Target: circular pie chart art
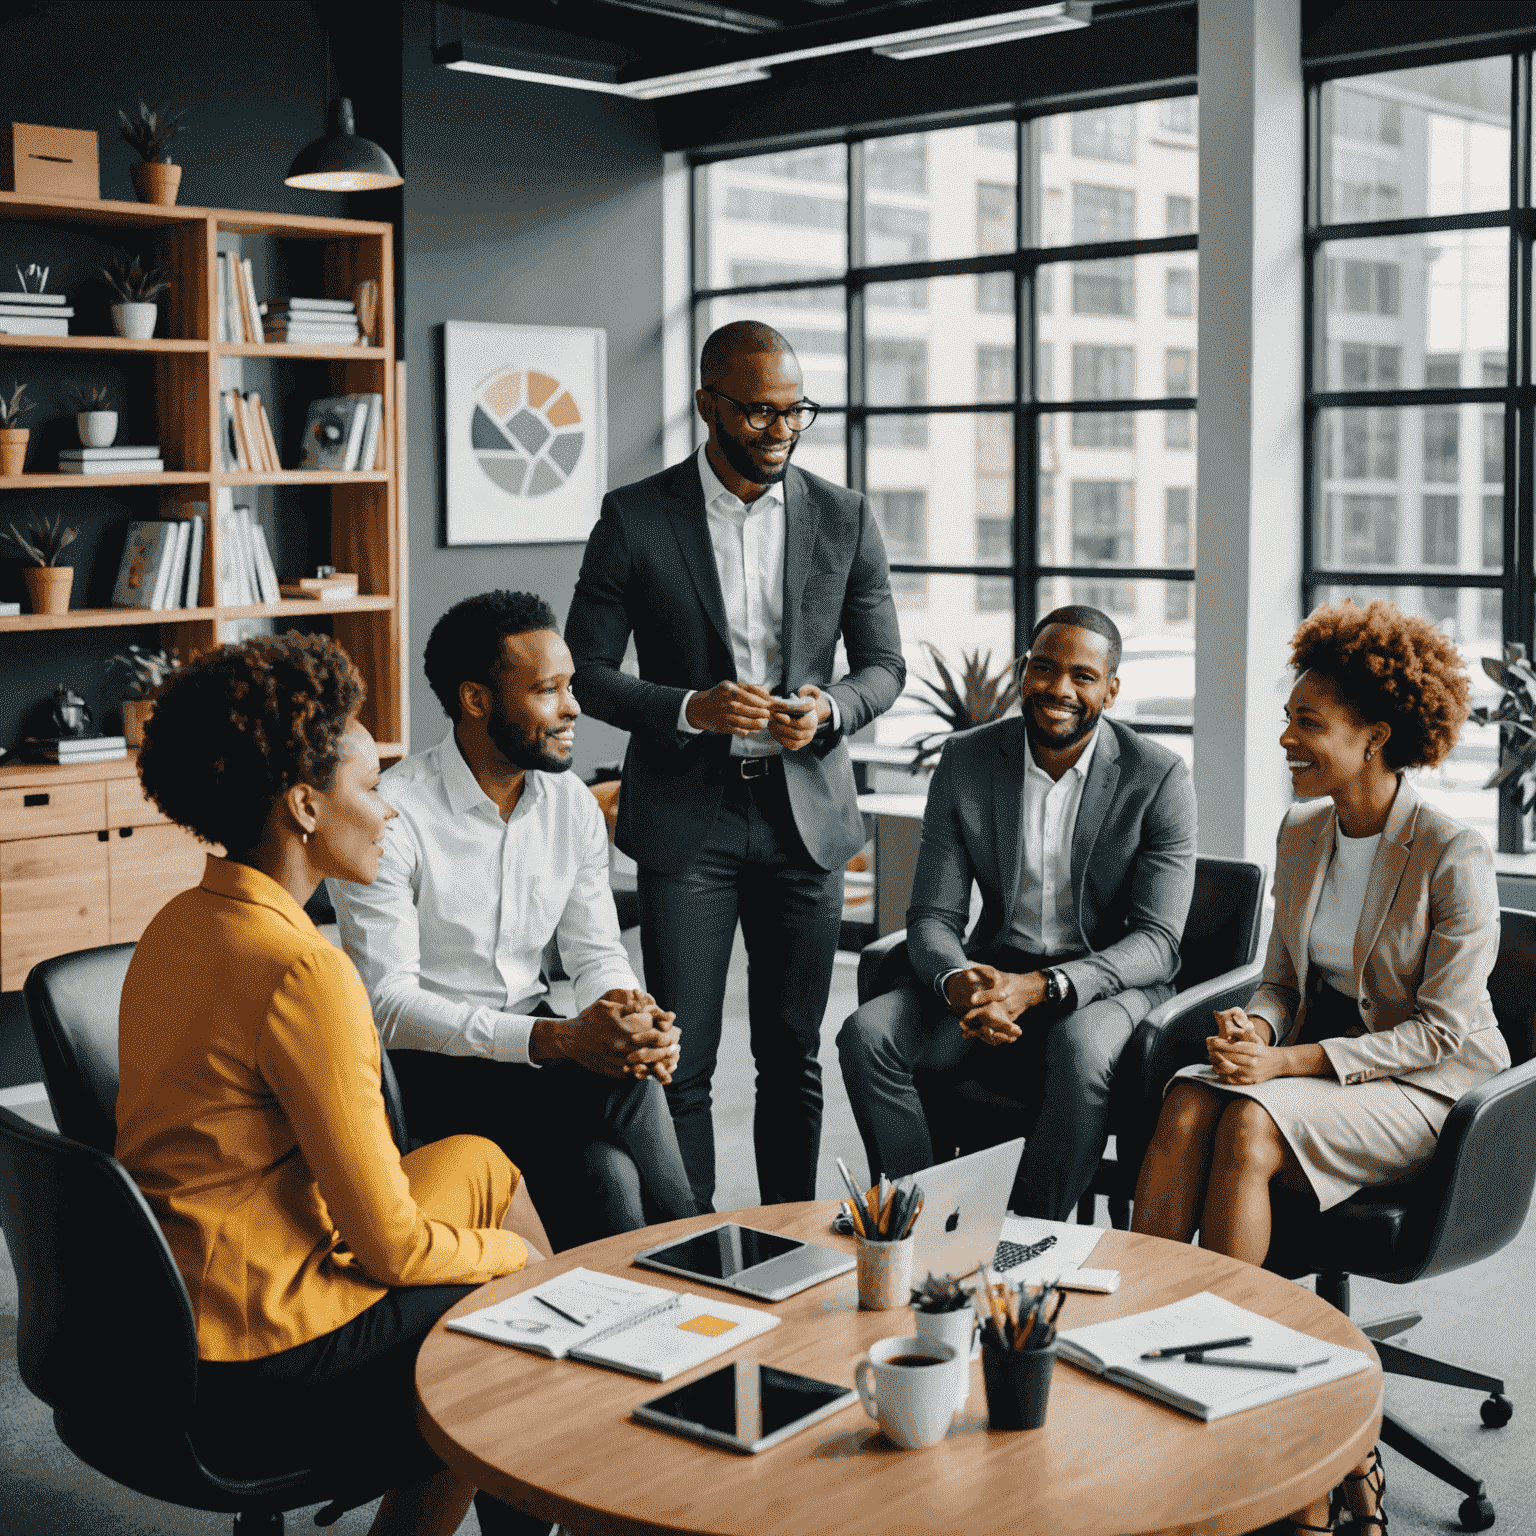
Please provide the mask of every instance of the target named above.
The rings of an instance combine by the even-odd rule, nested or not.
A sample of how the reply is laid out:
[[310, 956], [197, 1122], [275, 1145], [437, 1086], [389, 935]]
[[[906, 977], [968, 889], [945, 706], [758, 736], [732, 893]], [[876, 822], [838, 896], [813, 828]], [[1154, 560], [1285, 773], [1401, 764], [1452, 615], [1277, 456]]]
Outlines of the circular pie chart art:
[[580, 461], [585, 437], [581, 413], [569, 390], [551, 375], [532, 369], [503, 368], [489, 375], [475, 387], [471, 434], [473, 453], [481, 470], [498, 488], [515, 497], [538, 497], [564, 486]]

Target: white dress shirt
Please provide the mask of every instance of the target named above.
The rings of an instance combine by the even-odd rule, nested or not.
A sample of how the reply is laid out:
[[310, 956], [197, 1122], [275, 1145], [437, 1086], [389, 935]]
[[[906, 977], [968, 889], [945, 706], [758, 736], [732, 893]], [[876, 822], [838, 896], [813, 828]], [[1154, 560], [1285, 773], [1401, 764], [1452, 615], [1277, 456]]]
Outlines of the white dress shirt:
[[551, 937], [557, 936], [562, 964], [573, 980], [578, 1011], [610, 989], [639, 987], [623, 945], [609, 881], [609, 848], [603, 816], [594, 796], [575, 775], [529, 771], [517, 804], [507, 822], [473, 776], [451, 730], [440, 745], [404, 760], [382, 776], [377, 791], [399, 813], [387, 826], [378, 876], [371, 885], [329, 880], [343, 945], [363, 977], [384, 1044], [531, 1065], [527, 1049], [534, 1022], [529, 1011], [548, 990], [542, 976], [542, 954]]
[[1330, 988], [1352, 999], [1357, 998], [1354, 948], [1373, 863], [1382, 834], [1359, 838], [1346, 837], [1336, 825], [1335, 848], [1309, 931], [1308, 950], [1310, 963], [1317, 968]]
[[1100, 727], [1096, 726], [1078, 760], [1056, 781], [1036, 763], [1026, 734], [1026, 768], [1022, 793], [1023, 856], [1007, 940], [1011, 946], [1040, 956], [1059, 956], [1083, 952], [1071, 887], [1071, 848], [1084, 785], [1095, 750]]
[[[786, 521], [783, 482], [770, 484], [754, 502], [745, 503], [723, 485], [708, 460], [707, 444], [700, 447], [697, 457], [705, 504], [706, 519], [726, 612], [737, 681], [762, 683], [773, 693], [784, 687], [781, 645]], [[783, 751], [765, 727], [747, 737], [732, 737], [730, 751], [732, 756], [769, 756]], [[685, 717], [690, 691], [679, 708], [678, 731], [691, 735], [701, 733]], [[838, 725], [836, 705], [830, 698], [832, 728]]]

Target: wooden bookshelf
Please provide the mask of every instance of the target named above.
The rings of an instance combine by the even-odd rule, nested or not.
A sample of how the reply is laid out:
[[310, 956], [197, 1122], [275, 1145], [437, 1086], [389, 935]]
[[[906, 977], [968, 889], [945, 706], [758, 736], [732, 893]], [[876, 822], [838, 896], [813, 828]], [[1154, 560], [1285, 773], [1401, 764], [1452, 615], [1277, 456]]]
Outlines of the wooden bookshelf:
[[[161, 643], [189, 655], [230, 639], [239, 620], [258, 618], [324, 621], [358, 666], [369, 691], [363, 717], [387, 759], [404, 755], [409, 744], [405, 636], [405, 550], [398, 414], [404, 372], [396, 361], [392, 229], [389, 223], [220, 209], [35, 197], [0, 191], [0, 220], [33, 223], [63, 244], [79, 235], [137, 244], [171, 279], [154, 339], [132, 340], [111, 336], [30, 337], [0, 334], [0, 350], [18, 379], [25, 380], [28, 356], [101, 354], [124, 364], [137, 354], [146, 382], [153, 376], [154, 428], [169, 470], [162, 473], [89, 476], [42, 472], [0, 479], [0, 527], [23, 493], [30, 507], [68, 512], [69, 492], [120, 489], [134, 519], [189, 516], [191, 502], [207, 502], [210, 514], [221, 488], [267, 487], [282, 515], [317, 515], [316, 489], [328, 507], [330, 563], [359, 577], [360, 596], [345, 601], [222, 605], [215, 600], [218, 528], [208, 517], [198, 606], [157, 611], [76, 607], [61, 615], [0, 616], [0, 669], [4, 669], [8, 636], [32, 632], [101, 629], [103, 656], [118, 644], [112, 629], [158, 628]], [[262, 390], [270, 412], [322, 395], [375, 392], [383, 396], [382, 470], [245, 472], [225, 469], [220, 439], [227, 358], [296, 364], [276, 371], [277, 387]], [[285, 262], [318, 275], [294, 291], [350, 299], [355, 283], [371, 276], [379, 285], [377, 346], [341, 346], [219, 342], [216, 334], [216, 274], [220, 235], [275, 242]], [[132, 758], [125, 763], [56, 767], [0, 766], [0, 787], [23, 780], [30, 786], [113, 780], [135, 772]], [[100, 573], [77, 572], [74, 602], [101, 588]], [[75, 935], [60, 931], [60, 949], [78, 948]], [[16, 986], [14, 955], [1, 986]], [[14, 828], [0, 843], [20, 848]], [[312, 494], [294, 504], [301, 487]], [[0, 902], [0, 927], [9, 925]]]

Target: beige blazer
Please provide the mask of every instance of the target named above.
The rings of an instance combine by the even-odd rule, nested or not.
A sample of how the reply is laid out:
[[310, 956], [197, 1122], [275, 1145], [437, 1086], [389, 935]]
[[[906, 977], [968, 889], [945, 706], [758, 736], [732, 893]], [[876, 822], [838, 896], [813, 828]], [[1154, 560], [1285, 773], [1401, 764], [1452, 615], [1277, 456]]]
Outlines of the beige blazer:
[[[1361, 1033], [1322, 1042], [1339, 1082], [1347, 1085], [1388, 1077], [1416, 1085], [1451, 1102], [1510, 1063], [1509, 1049], [1496, 1024], [1486, 983], [1499, 948], [1499, 907], [1492, 852], [1479, 834], [1426, 803], [1402, 777], [1374, 861], [1353, 951]], [[1261, 986], [1246, 1011], [1267, 1021], [1278, 1044], [1292, 1044], [1302, 1030], [1310, 987], [1309, 934], [1334, 846], [1336, 813], [1330, 798], [1292, 808], [1278, 832], [1275, 892], [1276, 909]]]

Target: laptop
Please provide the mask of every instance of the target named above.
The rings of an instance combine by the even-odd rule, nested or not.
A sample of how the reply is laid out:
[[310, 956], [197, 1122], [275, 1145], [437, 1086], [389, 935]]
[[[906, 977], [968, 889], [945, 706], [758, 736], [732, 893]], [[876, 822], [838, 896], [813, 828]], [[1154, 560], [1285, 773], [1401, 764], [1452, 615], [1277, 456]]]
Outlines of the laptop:
[[1025, 1147], [1024, 1138], [1019, 1138], [925, 1169], [911, 1176], [923, 1192], [924, 1204], [913, 1230], [915, 1240], [913, 1275], [917, 1283], [928, 1273], [958, 1275], [974, 1270], [980, 1262], [993, 1265], [1010, 1195]]

